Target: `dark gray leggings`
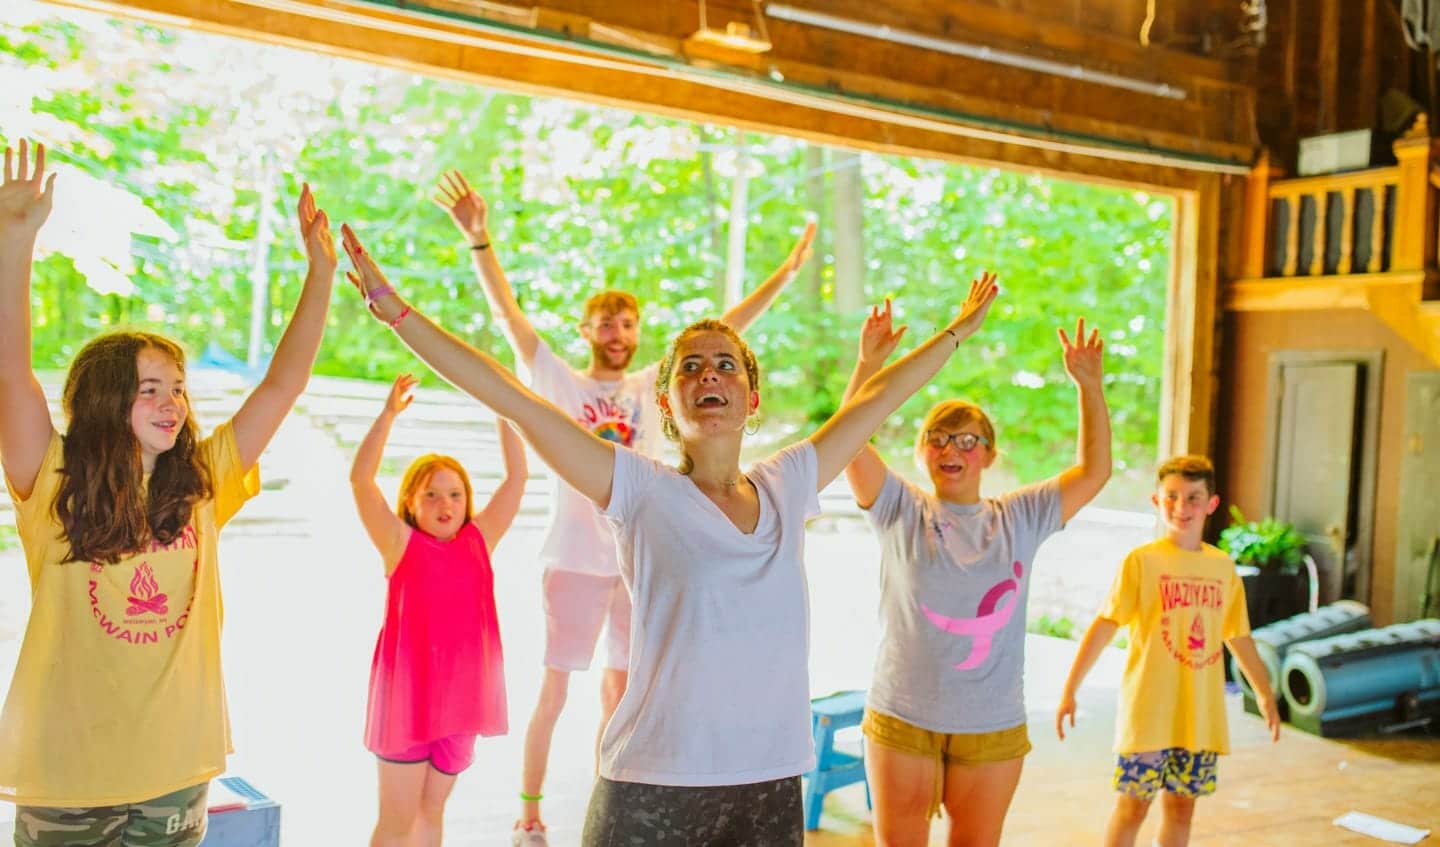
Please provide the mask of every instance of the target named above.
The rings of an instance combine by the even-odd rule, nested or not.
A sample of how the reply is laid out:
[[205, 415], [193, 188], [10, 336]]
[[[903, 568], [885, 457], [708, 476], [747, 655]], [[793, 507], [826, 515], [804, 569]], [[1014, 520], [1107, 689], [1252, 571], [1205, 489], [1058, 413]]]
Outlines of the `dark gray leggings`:
[[656, 845], [683, 847], [801, 847], [803, 843], [803, 808], [800, 776], [759, 783], [710, 787], [680, 787], [618, 782], [599, 777], [592, 792], [582, 836], [582, 847], [650, 847]]

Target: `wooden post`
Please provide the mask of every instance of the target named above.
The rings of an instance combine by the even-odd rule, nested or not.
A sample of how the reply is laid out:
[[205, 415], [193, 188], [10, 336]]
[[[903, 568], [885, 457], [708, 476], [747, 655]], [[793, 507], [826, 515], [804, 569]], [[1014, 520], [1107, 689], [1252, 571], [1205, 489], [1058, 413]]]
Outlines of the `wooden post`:
[[1303, 195], [1297, 192], [1284, 194], [1282, 198], [1286, 201], [1287, 217], [1287, 225], [1284, 257], [1279, 275], [1287, 277], [1295, 276], [1300, 270], [1298, 260], [1300, 245], [1301, 208], [1303, 203]]
[[834, 304], [838, 313], [846, 316], [865, 307], [864, 287], [866, 275], [864, 256], [863, 206], [864, 192], [861, 174], [861, 155], [858, 151], [834, 149], [832, 155], [834, 201], [832, 206], [835, 224], [834, 236], [835, 280]]
[[1435, 239], [1432, 195], [1429, 180], [1432, 157], [1432, 142], [1429, 135], [1427, 115], [1421, 113], [1403, 137], [1394, 143], [1393, 149], [1398, 161], [1399, 177], [1397, 182], [1391, 271], [1422, 271], [1433, 256]]
[[1256, 279], [1264, 277], [1268, 269], [1266, 259], [1271, 224], [1270, 211], [1269, 185], [1274, 171], [1268, 150], [1262, 149], [1247, 179], [1245, 191], [1244, 226], [1241, 251], [1241, 279]]
[[1338, 263], [1336, 269], [1336, 273], [1341, 275], [1350, 274], [1353, 268], [1353, 241], [1354, 209], [1359, 197], [1359, 192], [1351, 189], [1344, 189], [1339, 193], [1340, 199], [1340, 205], [1339, 212], [1341, 220]]

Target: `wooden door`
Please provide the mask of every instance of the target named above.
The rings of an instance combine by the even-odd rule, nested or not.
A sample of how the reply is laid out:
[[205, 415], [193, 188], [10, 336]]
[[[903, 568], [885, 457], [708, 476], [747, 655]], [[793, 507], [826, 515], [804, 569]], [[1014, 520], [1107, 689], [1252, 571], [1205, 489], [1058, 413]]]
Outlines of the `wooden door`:
[[[1394, 615], [1396, 621], [1411, 620], [1428, 614], [1422, 605], [1432, 558], [1440, 541], [1440, 371], [1416, 371], [1408, 376], [1404, 447], [1401, 465], [1401, 489], [1396, 552]], [[1430, 597], [1429, 616], [1440, 616], [1440, 599]]]
[[1380, 376], [1383, 359], [1381, 353], [1286, 351], [1272, 354], [1270, 364], [1269, 466], [1271, 514], [1294, 524], [1306, 538], [1308, 550], [1319, 568], [1321, 603], [1348, 597], [1369, 603], [1374, 488]]
[[1327, 364], [1289, 364], [1282, 367], [1280, 409], [1277, 433], [1273, 513], [1294, 524], [1304, 534], [1320, 571], [1320, 602], [1338, 600], [1344, 590], [1346, 542], [1350, 534], [1352, 490], [1356, 434], [1356, 400], [1360, 366], [1351, 362]]

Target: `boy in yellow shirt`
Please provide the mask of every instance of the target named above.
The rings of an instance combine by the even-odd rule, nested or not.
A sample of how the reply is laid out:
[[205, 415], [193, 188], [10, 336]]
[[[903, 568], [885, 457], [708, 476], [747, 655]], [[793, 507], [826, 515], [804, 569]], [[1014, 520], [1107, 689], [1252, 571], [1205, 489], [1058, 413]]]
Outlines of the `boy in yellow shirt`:
[[1120, 691], [1115, 750], [1118, 758], [1112, 781], [1118, 795], [1104, 835], [1107, 847], [1132, 846], [1154, 797], [1164, 789], [1158, 845], [1173, 847], [1188, 844], [1196, 798], [1215, 793], [1217, 756], [1230, 752], [1224, 701], [1223, 644], [1228, 645], [1253, 688], [1273, 740], [1278, 740], [1280, 719], [1272, 690], [1251, 638], [1243, 586], [1228, 555], [1201, 540], [1206, 519], [1218, 506], [1212, 462], [1202, 456], [1180, 456], [1163, 463], [1157, 472], [1158, 490], [1152, 497], [1166, 528], [1165, 537], [1131, 551], [1122, 565], [1103, 608], [1085, 634], [1068, 677], [1056, 716], [1056, 732], [1063, 741], [1066, 716], [1074, 727], [1076, 690], [1120, 626], [1129, 626], [1129, 647]]

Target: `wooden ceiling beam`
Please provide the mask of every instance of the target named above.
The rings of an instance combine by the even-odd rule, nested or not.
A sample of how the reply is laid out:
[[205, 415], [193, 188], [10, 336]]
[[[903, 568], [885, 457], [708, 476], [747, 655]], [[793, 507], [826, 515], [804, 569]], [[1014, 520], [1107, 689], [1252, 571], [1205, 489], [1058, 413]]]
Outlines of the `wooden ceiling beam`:
[[[833, 145], [986, 164], [1005, 163], [1018, 167], [1118, 184], [1141, 184], [1170, 189], [1188, 189], [1195, 184], [1194, 175], [1170, 166], [1137, 160], [1123, 161], [1083, 153], [1065, 145], [1024, 143], [998, 135], [978, 137], [957, 133], [940, 121], [907, 124], [889, 118], [882, 112], [859, 115], [775, 100], [720, 79], [701, 82], [634, 57], [595, 65], [573, 63], [594, 59], [583, 46], [544, 44], [545, 56], [519, 56], [506, 50], [533, 49], [536, 43], [520, 35], [496, 34], [441, 20], [418, 20], [403, 14], [359, 7], [336, 0], [295, 0], [285, 11], [222, 0], [59, 0], [64, 4], [302, 48], [528, 93], [575, 98], [605, 105], [644, 110], [684, 119], [724, 123], [751, 130], [786, 134]], [[319, 19], [312, 15], [319, 10], [354, 15], [348, 20]]]

